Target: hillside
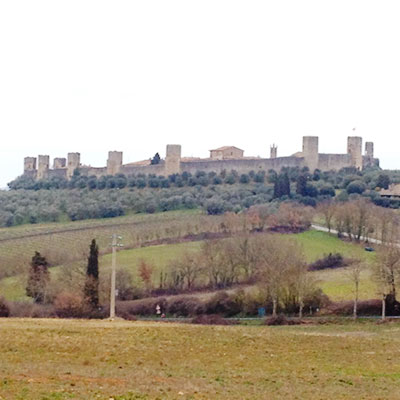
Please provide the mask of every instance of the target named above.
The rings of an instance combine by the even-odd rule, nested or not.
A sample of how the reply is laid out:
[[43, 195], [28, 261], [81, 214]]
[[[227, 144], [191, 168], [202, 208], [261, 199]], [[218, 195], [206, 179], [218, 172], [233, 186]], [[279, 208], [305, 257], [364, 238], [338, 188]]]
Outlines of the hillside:
[[335, 171], [322, 172], [317, 170], [311, 173], [307, 168], [293, 168], [283, 168], [279, 174], [273, 171], [252, 171], [247, 174], [241, 174], [234, 170], [217, 173], [213, 172], [197, 171], [193, 175], [189, 173], [175, 174], [166, 177], [150, 175], [126, 176], [122, 174], [98, 178], [94, 176], [81, 176], [78, 169], [70, 181], [59, 178], [35, 181], [24, 175], [10, 183], [10, 191], [0, 191], [0, 226], [10, 226], [48, 222], [58, 222], [102, 218], [114, 218], [119, 216], [140, 213], [151, 213], [187, 209], [201, 209], [212, 215], [221, 214], [227, 211], [240, 212], [256, 204], [275, 203], [289, 199], [306, 205], [315, 206], [319, 203], [334, 198], [341, 201], [345, 201], [352, 196], [362, 195], [378, 205], [395, 208], [400, 207], [400, 202], [395, 199], [382, 199], [378, 193], [379, 189], [388, 187], [389, 183], [399, 181], [398, 171], [383, 171], [378, 168], [368, 168], [360, 172], [351, 168]]
[[122, 236], [125, 248], [139, 247], [149, 242], [164, 240], [180, 240], [183, 236], [197, 235], [207, 232], [218, 232], [219, 217], [211, 217], [194, 210], [190, 211], [177, 211], [154, 214], [141, 214], [109, 219], [70, 222], [32, 225], [0, 229], [0, 278], [15, 275], [26, 271], [33, 254], [37, 251], [45, 254], [51, 265], [66, 265], [74, 261], [85, 259], [87, 254], [88, 245], [93, 238], [97, 240], [103, 254], [111, 251], [110, 240], [112, 234], [117, 233]]
[[[158, 288], [160, 272], [165, 273], [170, 262], [178, 259], [188, 252], [198, 252], [202, 244], [201, 241], [174, 244], [166, 244], [118, 251], [118, 269], [129, 271], [132, 274], [134, 285], [139, 287], [143, 285], [138, 275], [138, 268], [141, 260], [153, 266], [153, 286]], [[289, 236], [298, 241], [303, 248], [307, 261], [312, 262], [330, 253], [341, 253], [344, 257], [362, 260], [368, 264], [374, 259], [374, 255], [364, 251], [363, 246], [344, 242], [335, 237], [325, 233], [311, 230], [306, 232]], [[353, 285], [344, 269], [340, 269], [312, 272], [313, 276], [317, 279], [317, 286], [322, 288], [332, 301], [351, 300], [353, 297]], [[10, 300], [26, 300], [24, 278], [20, 275], [0, 280], [0, 293]], [[363, 273], [360, 285], [360, 299], [364, 300], [376, 297], [376, 288], [369, 275], [369, 268]], [[111, 263], [111, 256], [106, 254], [100, 258], [100, 273], [103, 284], [107, 287]], [[66, 280], [65, 268], [59, 266], [51, 269], [52, 279], [56, 281], [62, 276]], [[77, 267], [84, 269], [85, 259], [65, 266], [76, 272]]]

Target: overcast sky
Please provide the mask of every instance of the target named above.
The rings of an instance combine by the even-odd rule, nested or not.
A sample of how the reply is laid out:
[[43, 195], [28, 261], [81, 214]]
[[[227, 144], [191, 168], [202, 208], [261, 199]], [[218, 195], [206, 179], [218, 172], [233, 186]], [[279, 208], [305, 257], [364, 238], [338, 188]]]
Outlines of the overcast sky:
[[180, 1], [88, 1], [31, 1], [1, 0], [0, 5], [0, 131], [1, 135], [0, 188], [23, 171], [23, 156], [48, 154], [52, 157], [66, 156], [67, 152], [80, 152], [82, 162], [96, 166], [105, 166], [108, 150], [124, 150], [124, 162], [146, 159], [158, 152], [164, 157], [166, 143], [181, 144], [185, 156], [207, 156], [209, 149], [225, 145], [235, 145], [245, 150], [245, 155], [268, 157], [270, 144], [278, 144], [278, 155], [289, 155], [301, 149], [303, 135], [319, 135], [321, 152], [346, 152], [346, 136], [355, 134], [375, 143], [375, 153], [384, 168], [400, 168], [399, 150], [400, 146], [400, 5], [398, 1], [339, 0], [249, 1], [220, 0]]

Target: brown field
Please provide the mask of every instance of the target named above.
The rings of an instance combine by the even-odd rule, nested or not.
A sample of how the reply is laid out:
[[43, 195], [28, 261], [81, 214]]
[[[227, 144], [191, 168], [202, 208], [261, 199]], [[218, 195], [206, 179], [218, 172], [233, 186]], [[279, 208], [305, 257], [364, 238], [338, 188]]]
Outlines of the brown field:
[[115, 321], [0, 319], [0, 399], [242, 399], [400, 399], [400, 322], [378, 325], [374, 322], [346, 323], [339, 325], [308, 325], [284, 327], [249, 326], [200, 326], [183, 324]]

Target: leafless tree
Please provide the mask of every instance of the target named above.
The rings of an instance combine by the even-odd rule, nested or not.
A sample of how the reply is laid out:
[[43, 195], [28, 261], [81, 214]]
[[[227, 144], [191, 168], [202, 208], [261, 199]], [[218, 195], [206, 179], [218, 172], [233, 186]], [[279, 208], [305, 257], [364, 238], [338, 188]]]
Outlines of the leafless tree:
[[359, 289], [359, 288], [361, 276], [362, 273], [365, 268], [365, 264], [360, 261], [361, 260], [357, 260], [353, 262], [352, 262], [350, 266], [348, 267], [346, 272], [347, 272], [348, 277], [354, 285], [354, 290], [353, 311], [353, 318], [357, 320], [358, 312]]

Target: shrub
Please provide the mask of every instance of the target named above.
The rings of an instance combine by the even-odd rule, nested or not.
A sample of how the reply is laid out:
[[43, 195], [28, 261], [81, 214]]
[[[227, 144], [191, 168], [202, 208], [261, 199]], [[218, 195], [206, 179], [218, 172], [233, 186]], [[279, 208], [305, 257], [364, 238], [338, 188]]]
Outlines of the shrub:
[[8, 317], [10, 314], [10, 309], [8, 304], [4, 298], [2, 297], [0, 297], [0, 317]]
[[55, 312], [58, 317], [63, 318], [79, 318], [84, 316], [85, 312], [85, 308], [84, 303], [82, 297], [76, 295], [68, 292], [63, 292], [56, 296], [54, 302]]
[[205, 307], [203, 302], [196, 297], [188, 296], [181, 296], [172, 298], [168, 301], [167, 308], [167, 313], [178, 316], [191, 316], [199, 314], [203, 314], [205, 311]]
[[222, 291], [217, 293], [208, 301], [207, 301], [205, 305], [207, 314], [221, 314], [227, 316], [232, 316], [238, 314], [242, 311], [242, 305], [240, 301], [237, 301], [237, 296], [233, 295], [233, 296], [229, 295], [226, 291]]
[[[378, 299], [370, 299], [372, 300], [359, 301], [358, 304], [357, 311], [358, 315], [373, 316], [380, 315], [382, 310], [382, 301]], [[353, 301], [345, 301], [341, 302], [336, 302], [332, 303], [324, 310], [324, 314], [345, 315], [353, 315], [353, 308], [354, 304]]]
[[13, 302], [9, 304], [10, 308], [10, 317], [27, 318], [49, 318], [55, 316], [54, 307], [51, 305], [44, 305], [36, 304], [29, 302]]
[[346, 190], [348, 194], [354, 194], [352, 193], [361, 194], [366, 190], [366, 186], [365, 183], [359, 180], [351, 182], [347, 187]]
[[318, 260], [311, 264], [310, 263], [309, 269], [310, 271], [314, 271], [326, 269], [331, 269], [340, 268], [345, 266], [348, 265], [343, 257], [340, 253], [334, 253], [336, 254], [329, 253], [329, 254], [321, 259]]
[[217, 215], [222, 214], [226, 211], [225, 208], [224, 202], [220, 200], [211, 200], [207, 202], [206, 207], [207, 213], [210, 215]]
[[119, 302], [117, 304], [117, 315], [124, 315], [129, 314], [133, 316], [139, 315], [148, 316], [153, 315], [151, 316], [156, 316], [156, 306], [159, 305], [163, 314], [167, 309], [167, 299], [160, 297], [162, 298], [150, 298], [138, 300]]
[[326, 186], [322, 186], [320, 190], [320, 195], [324, 196], [328, 196], [333, 197], [335, 196], [335, 191], [332, 185], [324, 185]]
[[279, 316], [270, 317], [265, 319], [265, 325], [271, 326], [286, 325], [295, 325], [303, 323], [300, 321], [302, 320], [294, 319], [288, 319], [283, 315], [277, 315]]

